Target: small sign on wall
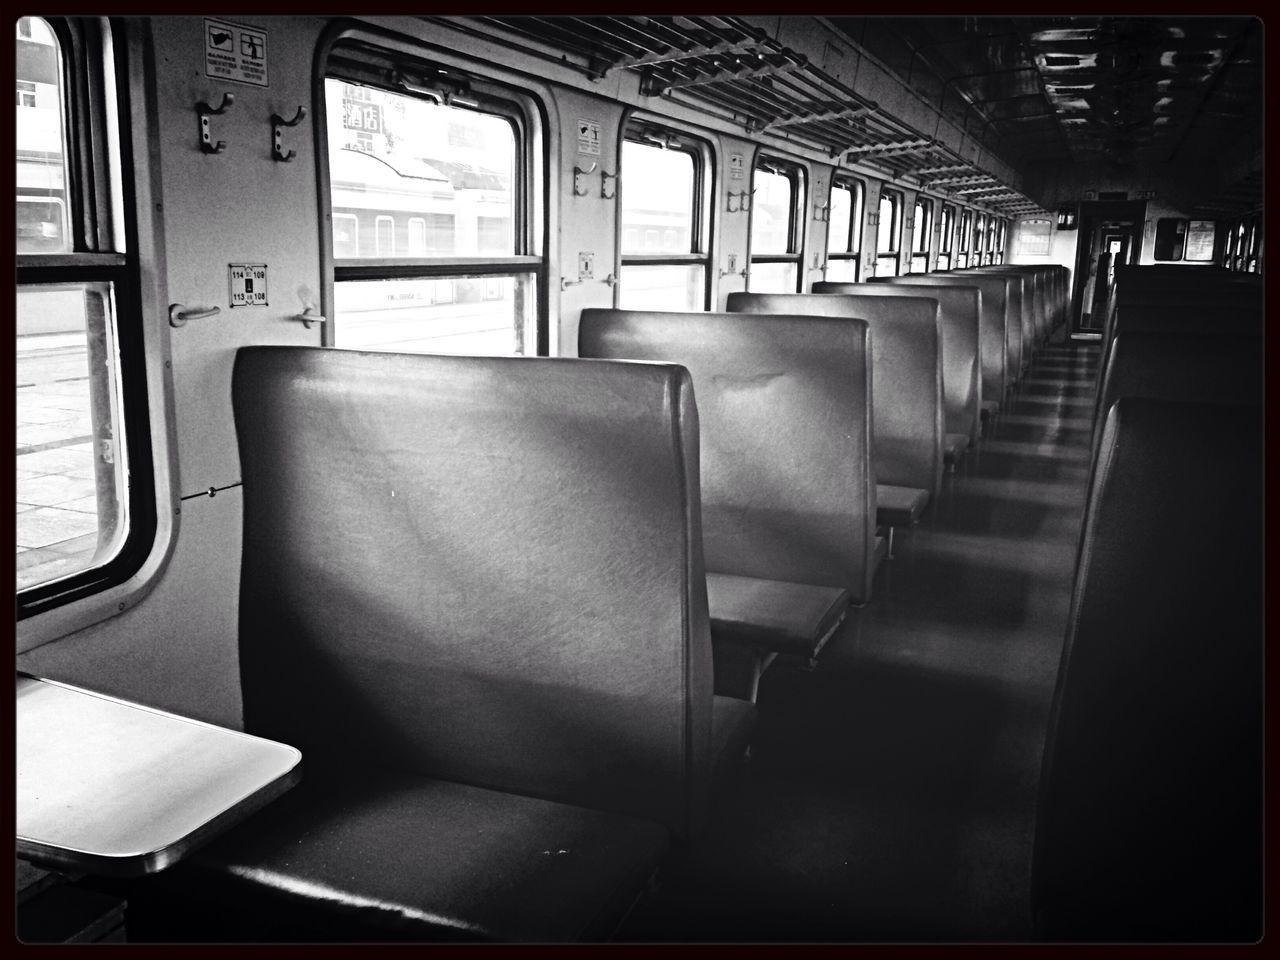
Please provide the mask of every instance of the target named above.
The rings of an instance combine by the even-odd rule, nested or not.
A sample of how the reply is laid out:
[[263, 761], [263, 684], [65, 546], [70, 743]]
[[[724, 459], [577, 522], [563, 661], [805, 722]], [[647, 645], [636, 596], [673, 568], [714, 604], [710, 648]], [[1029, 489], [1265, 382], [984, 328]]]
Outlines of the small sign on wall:
[[732, 180], [741, 180], [744, 176], [744, 154], [730, 154], [728, 163], [729, 177]]
[[264, 30], [240, 26], [223, 21], [204, 18], [206, 75], [212, 78], [230, 80], [268, 87], [267, 54], [267, 35]]
[[578, 153], [584, 155], [601, 156], [601, 125], [599, 121], [579, 118], [577, 122], [578, 140]]
[[267, 306], [267, 264], [229, 264], [229, 284], [230, 290], [229, 303], [232, 308], [240, 306]]

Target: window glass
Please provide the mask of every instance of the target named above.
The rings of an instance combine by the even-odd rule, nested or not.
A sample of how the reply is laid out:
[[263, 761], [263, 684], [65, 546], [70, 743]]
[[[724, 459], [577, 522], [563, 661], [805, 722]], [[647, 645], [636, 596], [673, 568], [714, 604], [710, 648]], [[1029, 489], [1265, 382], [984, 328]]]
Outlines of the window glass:
[[337, 80], [326, 79], [331, 195], [335, 227], [335, 257], [339, 247], [338, 216], [355, 217], [361, 241], [355, 257], [410, 256], [409, 221], [422, 219], [428, 226], [427, 252], [433, 256], [514, 255], [515, 247], [516, 132], [508, 118]]
[[751, 211], [751, 249], [753, 257], [762, 254], [778, 254], [791, 252], [791, 217], [796, 201], [794, 181], [789, 176], [758, 168], [755, 172], [755, 189]]
[[[483, 98], [459, 97], [460, 106], [436, 101], [429, 95], [394, 92], [331, 76], [325, 80], [335, 273], [332, 345], [343, 348], [474, 354], [520, 354], [537, 352], [537, 264], [515, 262], [524, 254], [521, 167], [526, 150], [514, 110], [487, 106]], [[351, 273], [370, 258], [386, 263], [383, 276]]]
[[[665, 149], [660, 146], [624, 140], [622, 147], [623, 188], [621, 192], [624, 253], [690, 253], [693, 249], [695, 202], [696, 204], [694, 155], [680, 150]], [[636, 243], [641, 236], [646, 236], [646, 244]]]
[[[56, 21], [21, 16], [16, 33], [16, 231], [17, 281], [14, 305], [16, 396], [16, 585], [20, 618], [123, 582], [139, 568], [154, 536], [154, 481], [150, 459], [145, 377], [133, 268], [126, 266], [107, 213], [87, 206], [91, 197], [119, 199], [124, 173], [115, 149], [113, 72], [90, 51], [110, 44], [93, 21]], [[112, 146], [67, 135], [70, 116], [92, 116]], [[76, 182], [71, 171], [84, 169], [89, 182]], [[80, 33], [84, 51], [64, 38]], [[123, 380], [127, 354], [131, 380]]]
[[824, 276], [826, 280], [855, 282], [859, 279], [861, 247], [861, 238], [865, 188], [861, 181], [840, 179], [833, 182], [831, 194], [831, 213], [828, 226], [828, 241], [827, 262]]
[[533, 279], [527, 275], [503, 276], [465, 275], [450, 277], [348, 281], [335, 285], [335, 308], [344, 321], [335, 330], [335, 347], [352, 349], [478, 355], [522, 354], [534, 352], [536, 344], [530, 342], [536, 313]]
[[850, 252], [851, 246], [850, 230], [852, 214], [852, 191], [837, 185], [833, 185], [831, 196], [831, 204], [828, 231], [828, 254]]
[[877, 276], [896, 276], [899, 272], [899, 261], [898, 252], [900, 247], [902, 226], [901, 221], [901, 196], [894, 191], [883, 189], [879, 201], [879, 222], [877, 230], [877, 254], [875, 271]]
[[803, 167], [795, 163], [763, 157], [755, 167], [750, 215], [751, 257], [747, 287], [751, 292], [797, 292], [800, 278], [801, 212], [805, 208]]
[[704, 235], [707, 161], [711, 155], [708, 147], [683, 135], [637, 123], [630, 126], [622, 145], [620, 179], [620, 214], [622, 230], [621, 271], [618, 298], [623, 309], [698, 310], [706, 307], [709, 256]]

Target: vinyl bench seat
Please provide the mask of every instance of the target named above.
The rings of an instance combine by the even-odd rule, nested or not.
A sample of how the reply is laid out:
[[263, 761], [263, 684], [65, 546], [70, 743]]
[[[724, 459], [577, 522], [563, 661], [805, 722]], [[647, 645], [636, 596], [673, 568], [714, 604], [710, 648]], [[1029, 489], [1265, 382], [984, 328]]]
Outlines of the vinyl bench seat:
[[416, 775], [359, 766], [308, 780], [256, 818], [252, 830], [233, 831], [196, 855], [187, 877], [208, 873], [226, 877], [236, 913], [223, 935], [269, 939], [347, 938], [356, 930], [361, 940], [561, 942], [606, 939], [657, 868], [668, 849], [668, 833], [661, 825], [641, 819]]
[[898, 527], [908, 527], [914, 525], [919, 519], [929, 500], [928, 491], [922, 489], [888, 484], [877, 484], [877, 523], [883, 526]]

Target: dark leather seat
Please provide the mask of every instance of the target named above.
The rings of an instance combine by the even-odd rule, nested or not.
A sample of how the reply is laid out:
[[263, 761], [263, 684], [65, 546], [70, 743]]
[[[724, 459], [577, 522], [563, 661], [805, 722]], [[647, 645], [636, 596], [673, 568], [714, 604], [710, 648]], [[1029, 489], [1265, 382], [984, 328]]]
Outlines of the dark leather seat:
[[1103, 416], [1121, 396], [1135, 396], [1215, 403], [1262, 405], [1264, 385], [1262, 341], [1260, 337], [1226, 337], [1219, 339], [1197, 336], [1122, 332], [1116, 336], [1099, 386], [1094, 428], [1094, 458], [1103, 432]]
[[930, 497], [935, 498], [941, 493], [944, 446], [939, 308], [935, 299], [922, 297], [888, 297], [868, 295], [733, 293], [728, 297], [728, 309], [747, 313], [803, 312], [813, 316], [864, 318], [871, 326], [872, 377], [874, 418], [873, 460], [877, 499], [877, 523], [888, 527], [907, 526], [916, 521]]
[[860, 283], [814, 282], [813, 294], [835, 294], [881, 296], [925, 296], [937, 300], [939, 307], [946, 439], [944, 450], [949, 465], [953, 465], [967, 447], [976, 446], [980, 433], [980, 415], [982, 378], [979, 356], [979, 290], [971, 287], [940, 286], [925, 292], [909, 287], [879, 282]]
[[981, 388], [981, 408], [984, 413], [984, 419], [988, 419], [998, 411], [1007, 389], [1012, 383], [1010, 337], [1007, 289], [1009, 282], [1005, 277], [979, 275], [970, 273], [962, 276], [948, 273], [914, 274], [893, 278], [885, 278], [883, 282], [929, 287], [968, 286], [979, 290], [980, 339], [979, 344], [982, 383]]
[[753, 708], [720, 711], [733, 729], [713, 732], [712, 668], [699, 523], [698, 421], [688, 372], [674, 365], [408, 355], [301, 348], [242, 348], [235, 361], [233, 396], [244, 480], [244, 538], [240, 609], [240, 653], [246, 730], [300, 746], [310, 783], [274, 821], [247, 821], [175, 871], [246, 903], [273, 896], [298, 909], [291, 917], [336, 939], [469, 937], [533, 940], [605, 936], [660, 862], [668, 833], [685, 842], [706, 822], [716, 743], [740, 743]]
[[1262, 936], [1263, 461], [1261, 408], [1124, 397], [1110, 410], [1089, 494], [1067, 633], [1051, 713], [1041, 784], [1032, 876], [1033, 905], [1039, 938], [1053, 941], [1252, 942]]
[[[579, 356], [675, 361], [688, 368], [693, 377], [702, 425], [702, 529], [708, 572], [844, 590], [854, 604], [868, 602], [879, 553], [875, 528], [875, 488], [871, 478], [871, 360], [865, 322], [791, 316], [746, 318], [732, 314], [587, 309], [580, 316]], [[741, 610], [731, 613], [712, 604], [713, 633], [719, 640], [734, 636], [757, 649], [763, 640], [759, 631], [743, 635]], [[794, 651], [796, 638], [776, 633], [771, 652]], [[820, 621], [812, 621], [809, 657], [815, 656], [822, 640]], [[761, 626], [775, 615], [767, 608], [760, 608]], [[722, 691], [720, 660], [717, 655], [717, 689]], [[797, 597], [798, 608], [809, 601]]]

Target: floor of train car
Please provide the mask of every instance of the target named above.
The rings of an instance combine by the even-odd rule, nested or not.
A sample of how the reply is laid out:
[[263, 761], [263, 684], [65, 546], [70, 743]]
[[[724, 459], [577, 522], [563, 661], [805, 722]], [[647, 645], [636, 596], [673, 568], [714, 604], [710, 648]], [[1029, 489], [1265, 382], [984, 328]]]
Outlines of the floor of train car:
[[1019, 394], [967, 469], [952, 479], [935, 515], [895, 544], [895, 557], [876, 578], [877, 597], [833, 637], [813, 673], [777, 665], [762, 677], [754, 754], [715, 806], [712, 826], [683, 862], [669, 866], [657, 891], [638, 906], [617, 934], [620, 941], [816, 942], [1025, 941], [1031, 937], [1028, 895], [1035, 800], [1047, 720], [1064, 635], [1085, 498], [1097, 344], [1059, 341], [1046, 348]]

